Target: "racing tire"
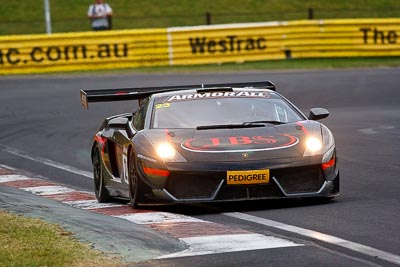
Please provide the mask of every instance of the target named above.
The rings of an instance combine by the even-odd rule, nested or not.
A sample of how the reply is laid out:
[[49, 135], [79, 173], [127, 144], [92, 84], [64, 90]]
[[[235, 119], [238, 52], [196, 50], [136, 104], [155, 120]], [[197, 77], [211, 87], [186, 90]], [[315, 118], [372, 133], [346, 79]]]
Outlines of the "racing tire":
[[133, 151], [132, 152], [132, 148], [129, 153], [128, 164], [129, 185], [130, 203], [129, 203], [131, 207], [135, 209], [139, 207], [139, 202], [143, 200], [143, 184], [139, 177], [138, 178], [137, 169], [137, 165], [136, 158]]
[[111, 199], [108, 191], [105, 186], [103, 172], [101, 161], [100, 151], [98, 147], [96, 146], [93, 153], [92, 162], [93, 166], [94, 188], [96, 198], [99, 203], [103, 203], [110, 202]]

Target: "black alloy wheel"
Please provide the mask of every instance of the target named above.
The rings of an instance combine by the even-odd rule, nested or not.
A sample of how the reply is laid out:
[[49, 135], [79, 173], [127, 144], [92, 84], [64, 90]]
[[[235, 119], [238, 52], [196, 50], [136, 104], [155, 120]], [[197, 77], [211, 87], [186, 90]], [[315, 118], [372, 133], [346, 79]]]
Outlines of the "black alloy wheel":
[[133, 151], [132, 152], [132, 148], [129, 153], [128, 165], [129, 177], [129, 181], [130, 201], [130, 206], [133, 208], [138, 208], [139, 204], [139, 201], [143, 200], [142, 199], [142, 184], [140, 179], [137, 174], [137, 167], [136, 158]]
[[105, 203], [110, 201], [110, 197], [108, 192], [106, 188], [105, 187], [103, 173], [101, 164], [101, 160], [100, 151], [98, 147], [97, 145], [94, 151], [92, 160], [93, 168], [94, 182], [95, 192], [95, 196], [99, 203]]

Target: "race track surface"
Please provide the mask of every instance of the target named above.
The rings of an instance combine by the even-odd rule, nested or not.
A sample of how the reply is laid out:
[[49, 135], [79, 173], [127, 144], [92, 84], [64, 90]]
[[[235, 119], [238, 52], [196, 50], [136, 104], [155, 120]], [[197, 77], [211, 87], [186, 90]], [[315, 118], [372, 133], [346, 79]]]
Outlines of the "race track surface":
[[[272, 80], [277, 86], [277, 90], [293, 102], [305, 113], [312, 107], [325, 107], [332, 113], [323, 123], [331, 129], [335, 136], [338, 152], [341, 176], [341, 196], [329, 203], [314, 203], [303, 201], [271, 201], [171, 207], [158, 207], [157, 210], [188, 216], [221, 225], [243, 229], [252, 233], [284, 239], [302, 246], [249, 250], [152, 261], [136, 265], [167, 266], [232, 266], [245, 264], [251, 266], [269, 265], [280, 266], [295, 265], [300, 266], [315, 265], [367, 266], [400, 264], [400, 89], [400, 69], [396, 68], [381, 69], [220, 73], [184, 74], [141, 74], [68, 76], [0, 77], [0, 164], [39, 175], [77, 190], [92, 191], [90, 148], [93, 135], [105, 116], [132, 111], [137, 106], [134, 102], [100, 103], [91, 104], [89, 110], [85, 110], [80, 106], [79, 89], [91, 89], [211, 83], [238, 82]], [[393, 256], [392, 260], [377, 258], [370, 253], [356, 250], [361, 245]], [[321, 234], [351, 242], [348, 248], [323, 239]], [[282, 228], [269, 224], [271, 221], [281, 223]], [[287, 226], [296, 226], [297, 231], [289, 231]], [[312, 235], [307, 235], [304, 229], [314, 231]], [[0, 184], [0, 193], [5, 191]], [[177, 247], [165, 250], [176, 251]]]

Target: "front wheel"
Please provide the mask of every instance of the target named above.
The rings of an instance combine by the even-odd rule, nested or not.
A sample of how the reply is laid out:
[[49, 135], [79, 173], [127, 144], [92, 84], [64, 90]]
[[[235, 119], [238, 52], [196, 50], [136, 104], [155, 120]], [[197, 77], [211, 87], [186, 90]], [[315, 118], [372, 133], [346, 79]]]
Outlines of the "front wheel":
[[138, 176], [137, 171], [137, 165], [136, 158], [133, 151], [131, 150], [130, 149], [129, 158], [128, 168], [129, 172], [129, 180], [130, 202], [130, 206], [133, 208], [138, 208], [139, 204], [139, 201], [143, 200], [143, 195], [142, 191], [143, 189], [142, 182]]
[[105, 186], [103, 173], [102, 169], [101, 158], [100, 152], [98, 147], [96, 146], [95, 150], [94, 150], [92, 162], [93, 166], [94, 186], [96, 199], [97, 199], [99, 203], [105, 203], [110, 201], [110, 197], [108, 192]]

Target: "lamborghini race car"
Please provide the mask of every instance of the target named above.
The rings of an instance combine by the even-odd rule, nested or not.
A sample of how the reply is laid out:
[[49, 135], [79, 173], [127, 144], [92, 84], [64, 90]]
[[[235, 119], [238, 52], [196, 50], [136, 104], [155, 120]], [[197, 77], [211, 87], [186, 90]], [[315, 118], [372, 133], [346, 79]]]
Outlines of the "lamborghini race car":
[[299, 198], [312, 197], [330, 199], [339, 195], [339, 171], [334, 138], [328, 127], [316, 121], [328, 116], [329, 112], [322, 108], [311, 108], [308, 118], [288, 100], [276, 91], [273, 82], [261, 82], [118, 89], [92, 90], [81, 90], [81, 102], [87, 109], [89, 102], [117, 101], [122, 100], [139, 100], [138, 108], [135, 112], [117, 115], [105, 119], [95, 135], [91, 154], [94, 178], [94, 190], [98, 202], [107, 202], [115, 198], [129, 199], [132, 208], [142, 204], [210, 202], [284, 198]]

